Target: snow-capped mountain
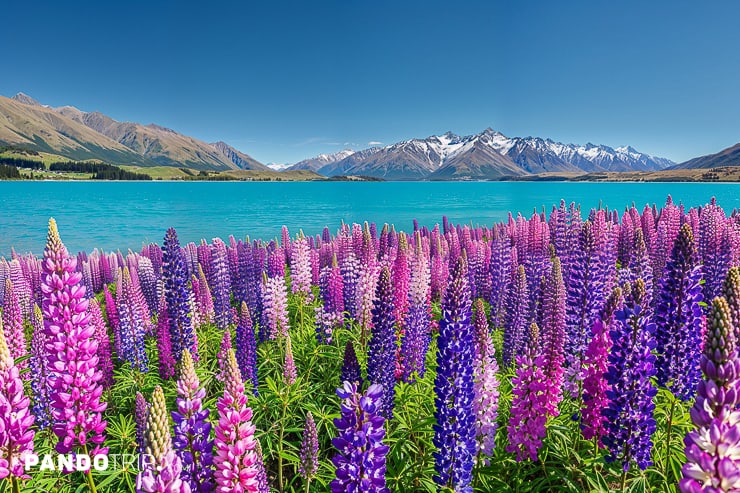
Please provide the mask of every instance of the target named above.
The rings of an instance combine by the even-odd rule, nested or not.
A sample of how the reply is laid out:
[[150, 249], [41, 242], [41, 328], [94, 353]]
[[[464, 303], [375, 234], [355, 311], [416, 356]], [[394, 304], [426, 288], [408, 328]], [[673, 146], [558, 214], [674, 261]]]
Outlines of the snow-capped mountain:
[[484, 179], [550, 172], [643, 171], [662, 169], [675, 164], [669, 160], [641, 153], [629, 146], [614, 148], [603, 145], [587, 145], [565, 144], [537, 137], [511, 138], [489, 128], [480, 133], [461, 137], [451, 132], [422, 139], [412, 139], [383, 147], [367, 149], [316, 169], [319, 173], [327, 176], [346, 175], [361, 175], [400, 180], [428, 179]]
[[354, 154], [356, 151], [349, 149], [345, 149], [336, 153], [324, 154], [319, 154], [318, 156], [301, 161], [292, 165], [288, 165], [288, 169], [293, 170], [308, 170], [315, 171], [323, 167], [344, 159]]

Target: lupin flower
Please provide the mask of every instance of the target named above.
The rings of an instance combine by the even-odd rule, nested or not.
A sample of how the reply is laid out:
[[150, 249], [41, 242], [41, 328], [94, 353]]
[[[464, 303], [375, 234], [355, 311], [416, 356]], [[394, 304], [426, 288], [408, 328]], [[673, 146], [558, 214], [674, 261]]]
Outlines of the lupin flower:
[[559, 259], [555, 257], [552, 263], [552, 269], [544, 284], [544, 300], [542, 304], [542, 352], [544, 359], [545, 382], [547, 397], [547, 411], [550, 416], [555, 416], [559, 414], [558, 405], [562, 399], [563, 393], [564, 370], [563, 365], [565, 359], [564, 355], [565, 329], [565, 290], [563, 282]]
[[180, 369], [180, 376], [177, 383], [177, 411], [172, 412], [174, 427], [173, 447], [182, 464], [182, 471], [180, 476], [184, 482], [188, 483], [192, 492], [205, 493], [213, 491], [214, 486], [213, 471], [213, 448], [214, 442], [210, 439], [211, 425], [208, 420], [209, 410], [203, 407], [203, 400], [206, 394], [197, 377], [191, 355], [187, 349], [183, 351], [183, 357]]
[[172, 353], [172, 349], [169, 326], [170, 328], [169, 312], [166, 300], [164, 296], [160, 297], [157, 313], [157, 334], [158, 366], [160, 377], [164, 380], [174, 377], [175, 372], [175, 361]]
[[[492, 455], [495, 445], [495, 436], [497, 428], [497, 417], [499, 394], [499, 381], [497, 375], [499, 369], [495, 356], [495, 351], [489, 328], [484, 305], [482, 300], [478, 299], [475, 303], [474, 325], [476, 338], [473, 376], [475, 397], [473, 403], [473, 408], [476, 418], [476, 430], [477, 452], [480, 456], [488, 457]], [[484, 457], [483, 461], [488, 462]]]
[[10, 476], [14, 491], [19, 491], [17, 482], [17, 478], [30, 478], [24, 471], [24, 459], [27, 454], [33, 453], [35, 432], [32, 428], [34, 417], [29, 410], [30, 399], [24, 394], [24, 386], [19, 374], [18, 368], [14, 363], [5, 339], [0, 322], [0, 480]]
[[130, 362], [132, 367], [142, 372], [148, 372], [148, 359], [145, 349], [145, 327], [142, 315], [136, 302], [133, 284], [128, 267], [124, 267], [123, 272], [119, 270], [120, 286], [117, 292], [117, 306], [119, 317], [119, 326], [121, 334], [121, 356], [126, 361]]
[[219, 329], [224, 330], [227, 328], [229, 322], [230, 292], [231, 281], [229, 276], [228, 263], [228, 256], [226, 246], [220, 238], [214, 238], [212, 242], [213, 244], [211, 262], [211, 269], [213, 284], [213, 302], [216, 324]]
[[374, 306], [372, 311], [373, 315], [373, 329], [368, 346], [368, 362], [367, 371], [368, 381], [372, 384], [379, 384], [382, 388], [382, 398], [379, 405], [379, 411], [384, 418], [389, 419], [393, 418], [393, 413], [395, 390], [395, 359], [396, 339], [394, 327], [394, 314], [393, 293], [389, 268], [385, 267], [381, 271], [377, 286]]
[[162, 259], [162, 278], [164, 282], [164, 292], [167, 303], [170, 325], [170, 335], [173, 355], [176, 361], [181, 360], [183, 349], [189, 349], [193, 357], [197, 359], [195, 336], [191, 318], [187, 281], [188, 276], [175, 228], [168, 228], [164, 239]]
[[436, 474], [433, 480], [441, 487], [451, 487], [455, 492], [472, 493], [472, 470], [476, 453], [476, 434], [474, 404], [475, 395], [473, 371], [474, 355], [474, 331], [471, 321], [471, 304], [465, 258], [460, 256], [455, 265], [442, 302], [442, 316], [439, 326], [437, 361], [438, 366], [435, 381], [435, 420], [433, 442], [438, 451], [434, 452]]
[[514, 362], [516, 355], [521, 353], [527, 346], [526, 339], [527, 325], [532, 318], [529, 312], [529, 296], [527, 279], [525, 270], [523, 265], [518, 265], [516, 272], [516, 276], [513, 282], [509, 287], [506, 299], [506, 311], [504, 328], [503, 363], [507, 366]]
[[[47, 243], [44, 253], [42, 285], [44, 324], [50, 373], [49, 380], [53, 391], [52, 402], [53, 430], [59, 439], [55, 449], [60, 453], [68, 453], [78, 447], [91, 455], [107, 453], [107, 448], [102, 447], [106, 422], [102, 420], [102, 413], [107, 405], [99, 401], [103, 390], [99, 382], [103, 374], [98, 370], [97, 343], [94, 337], [94, 327], [89, 325], [88, 304], [81, 281], [81, 274], [76, 271], [76, 257], [70, 257], [59, 236], [55, 220], [50, 218]], [[92, 444], [93, 450], [87, 449]]]
[[255, 477], [257, 485], [256, 493], [271, 493], [264, 463], [264, 455], [259, 441], [255, 441], [255, 447], [256, 463], [257, 473]]
[[209, 323], [213, 321], [215, 316], [215, 311], [213, 299], [209, 285], [202, 267], [198, 263], [198, 289], [199, 287], [198, 295], [196, 302], [199, 308], [199, 311], [202, 316], [202, 323]]
[[223, 380], [226, 373], [226, 369], [228, 354], [232, 349], [231, 334], [229, 330], [225, 330], [223, 335], [217, 355], [217, 362], [219, 367], [220, 373], [215, 377], [219, 380]]
[[403, 357], [402, 359], [403, 377], [406, 382], [412, 382], [415, 374], [422, 378], [425, 373], [425, 363], [426, 355], [430, 341], [431, 288], [430, 273], [427, 259], [421, 248], [421, 236], [417, 231], [416, 236], [416, 254], [411, 263], [411, 274], [409, 292], [409, 300], [405, 323], [405, 330], [402, 340], [400, 353]]
[[723, 295], [727, 302], [730, 313], [735, 340], [740, 342], [740, 267], [734, 266], [728, 270], [727, 274], [723, 283], [722, 291]]
[[352, 341], [347, 341], [344, 354], [343, 365], [341, 370], [340, 381], [345, 382], [356, 383], [361, 389], [363, 381], [360, 367]]
[[399, 329], [399, 340], [402, 335], [406, 320], [406, 315], [409, 308], [409, 295], [410, 279], [411, 273], [409, 268], [408, 241], [405, 234], [399, 235], [399, 244], [397, 253], [393, 265], [392, 274], [393, 280], [395, 317], [397, 326]]
[[330, 266], [327, 266], [322, 270], [320, 278], [320, 292], [323, 304], [316, 309], [316, 324], [317, 336], [319, 343], [331, 343], [334, 329], [342, 325], [344, 318], [344, 308], [343, 281], [341, 270], [338, 265], [336, 255], [333, 255]]
[[[12, 283], [11, 278], [6, 278], [5, 283], [4, 308], [2, 312], [2, 322], [4, 329], [4, 333], [10, 354], [11, 358], [16, 360], [27, 355], [26, 345], [21, 308]], [[19, 371], [27, 366], [26, 360], [17, 364]], [[28, 378], [28, 374], [24, 374], [24, 379]]]
[[718, 492], [731, 492], [740, 491], [740, 412], [737, 408], [740, 403], [740, 364], [729, 306], [724, 298], [714, 298], [708, 317], [708, 329], [701, 362], [704, 379], [699, 383], [696, 400], [690, 414], [696, 429], [689, 432], [685, 438], [687, 462], [682, 466], [683, 478], [679, 483], [679, 488], [683, 493]]
[[300, 454], [299, 473], [306, 482], [310, 482], [317, 474], [319, 465], [318, 458], [318, 438], [316, 425], [313, 416], [310, 411], [307, 414], [301, 443]]
[[122, 349], [121, 347], [120, 332], [120, 326], [118, 312], [114, 298], [109, 290], [107, 285], [103, 286], [104, 293], [106, 314], [109, 325], [114, 335], [114, 350], [120, 357]]
[[147, 419], [146, 436], [146, 454], [142, 469], [137, 476], [137, 493], [190, 493], [191, 489], [187, 483], [180, 478], [182, 464], [180, 459], [173, 450], [164, 394], [161, 387], [156, 386], [152, 395], [152, 401]]
[[605, 376], [608, 369], [608, 356], [612, 344], [610, 333], [614, 328], [614, 314], [623, 301], [621, 288], [615, 288], [606, 303], [600, 315], [594, 322], [592, 329], [592, 336], [585, 354], [583, 390], [582, 396], [583, 402], [581, 413], [581, 427], [584, 438], [589, 439], [597, 438], [597, 443], [601, 446], [601, 438], [605, 431], [604, 427], [605, 421], [602, 411], [607, 406], [609, 401], [607, 395], [608, 386]]
[[683, 224], [665, 266], [665, 271], [658, 284], [655, 313], [657, 361], [656, 359], [657, 384], [668, 389], [683, 402], [693, 397], [701, 375], [699, 364], [704, 315], [700, 304], [703, 300], [701, 282], [702, 274], [701, 267], [698, 263], [693, 235], [689, 224]]
[[252, 387], [253, 394], [256, 396], [258, 383], [256, 343], [255, 333], [249, 310], [247, 304], [243, 301], [241, 305], [241, 309], [238, 322], [236, 328], [236, 356], [242, 379]]
[[292, 385], [295, 383], [297, 376], [297, 372], [295, 364], [293, 355], [291, 339], [289, 335], [285, 339], [285, 355], [283, 369], [283, 376], [284, 380], [287, 385]]
[[655, 346], [655, 325], [645, 314], [643, 307], [645, 292], [644, 282], [638, 279], [632, 287], [623, 307], [615, 312], [616, 324], [610, 334], [612, 342], [606, 379], [609, 386], [607, 393], [610, 405], [601, 412], [605, 418], [605, 433], [601, 440], [610, 452], [605, 459], [609, 462], [619, 461], [625, 471], [629, 470], [630, 464], [634, 461], [642, 471], [652, 464], [650, 454], [652, 446], [651, 437], [657, 427], [653, 414], [655, 406], [653, 399], [657, 392], [650, 379], [655, 375], [655, 356], [651, 353]]
[[332, 493], [358, 492], [369, 493], [389, 493], [386, 483], [386, 458], [389, 448], [382, 443], [385, 433], [385, 422], [380, 409], [384, 392], [379, 384], [371, 384], [364, 395], [360, 394], [356, 384], [345, 382], [343, 387], [337, 389], [337, 395], [342, 399], [341, 408], [341, 417], [333, 420], [339, 435], [331, 440], [338, 453], [331, 459], [336, 469], [335, 478], [330, 485]]
[[505, 450], [510, 453], [515, 452], [517, 456], [516, 460], [519, 462], [528, 458], [534, 461], [538, 461], [538, 452], [546, 433], [547, 409], [547, 398], [544, 367], [544, 358], [539, 352], [539, 331], [537, 324], [532, 323], [529, 330], [529, 339], [525, 353], [516, 355], [516, 375], [512, 380], [512, 400], [509, 423], [507, 428], [509, 444]]
[[314, 300], [311, 290], [312, 275], [311, 274], [310, 251], [306, 238], [302, 234], [299, 238], [291, 243], [291, 254], [290, 258], [291, 272], [291, 289], [293, 294], [297, 294], [303, 297], [304, 302], [309, 303]]
[[274, 339], [278, 337], [285, 337], [288, 333], [290, 327], [289, 322], [287, 300], [287, 290], [284, 277], [278, 275], [271, 277], [265, 275], [263, 281], [263, 306], [262, 319], [264, 322], [264, 328], [261, 323], [260, 330], [265, 333], [263, 339]]
[[215, 467], [216, 493], [230, 493], [235, 491], [258, 492], [258, 483], [257, 476], [258, 470], [256, 454], [254, 450], [257, 442], [254, 435], [255, 427], [252, 423], [252, 410], [247, 405], [247, 399], [244, 393], [244, 386], [233, 350], [228, 354], [224, 384], [224, 395], [218, 399], [217, 405], [219, 417], [215, 427], [215, 455], [213, 460]]
[[135, 409], [134, 413], [136, 428], [136, 433], [137, 449], [140, 454], [146, 453], [146, 429], [149, 410], [149, 406], [142, 393], [137, 391], [135, 401]]
[[32, 322], [33, 332], [31, 342], [31, 356], [29, 360], [29, 364], [31, 376], [31, 384], [33, 399], [32, 413], [36, 418], [36, 425], [42, 430], [48, 427], [51, 423], [51, 390], [48, 384], [48, 378], [50, 374], [50, 370], [48, 362], [43, 318], [41, 310], [37, 304], [34, 304]]

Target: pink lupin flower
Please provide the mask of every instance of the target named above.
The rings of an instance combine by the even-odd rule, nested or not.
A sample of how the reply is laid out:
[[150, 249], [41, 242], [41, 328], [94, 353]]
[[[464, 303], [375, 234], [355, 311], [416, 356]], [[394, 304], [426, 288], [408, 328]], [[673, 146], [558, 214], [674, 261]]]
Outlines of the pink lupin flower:
[[[102, 374], [98, 369], [97, 342], [94, 337], [94, 327], [89, 324], [88, 301], [85, 297], [85, 288], [81, 284], [81, 273], [76, 271], [77, 259], [69, 255], [59, 236], [55, 219], [50, 219], [47, 243], [44, 254], [42, 285], [44, 324], [49, 362], [51, 372], [49, 380], [53, 392], [52, 401], [52, 415], [55, 421], [53, 430], [59, 439], [56, 448], [59, 453], [68, 453], [77, 448], [92, 455], [107, 453], [107, 448], [102, 447], [106, 422], [102, 420], [102, 413], [107, 405], [100, 402], [103, 387], [99, 384]], [[94, 447], [92, 451], [88, 450], [88, 444]]]
[[[21, 309], [18, 298], [16, 295], [13, 284], [10, 278], [6, 278], [5, 282], [4, 307], [2, 315], [2, 321], [4, 328], [4, 334], [7, 342], [11, 357], [15, 360], [24, 357], [27, 353]], [[18, 364], [19, 371], [27, 366], [27, 362], [24, 361]], [[26, 373], [24, 379], [29, 378]]]
[[244, 387], [233, 350], [228, 353], [224, 383], [224, 393], [217, 403], [219, 418], [215, 426], [215, 452], [213, 461], [216, 469], [215, 476], [217, 493], [230, 493], [238, 491], [251, 492], [258, 492], [259, 483], [257, 477], [258, 469], [255, 448], [257, 441], [254, 435], [256, 427], [252, 423], [252, 410], [247, 405], [247, 398], [244, 392]]
[[99, 303], [94, 299], [89, 303], [90, 324], [93, 326], [95, 331], [94, 336], [98, 344], [97, 353], [99, 362], [98, 365], [101, 371], [101, 377], [100, 384], [108, 388], [113, 382], [113, 364], [111, 354], [110, 341], [105, 322], [103, 318]]

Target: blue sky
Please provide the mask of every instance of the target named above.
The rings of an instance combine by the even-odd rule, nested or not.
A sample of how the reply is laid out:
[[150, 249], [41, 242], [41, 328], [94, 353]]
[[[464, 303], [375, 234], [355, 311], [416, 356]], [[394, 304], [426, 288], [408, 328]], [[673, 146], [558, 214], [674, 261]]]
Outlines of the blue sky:
[[567, 142], [634, 146], [640, 150], [679, 161], [720, 150], [740, 141], [740, 1], [657, 1], [477, 2], [316, 0], [296, 2], [197, 2], [175, 1], [79, 2], [11, 1], [3, 5], [1, 92], [8, 97], [22, 91], [53, 107], [68, 104], [87, 111], [98, 110], [122, 121], [154, 122], [207, 141], [223, 140], [265, 162], [293, 162], [319, 153], [452, 131], [461, 134], [476, 133], [489, 126], [510, 136], [534, 135]]

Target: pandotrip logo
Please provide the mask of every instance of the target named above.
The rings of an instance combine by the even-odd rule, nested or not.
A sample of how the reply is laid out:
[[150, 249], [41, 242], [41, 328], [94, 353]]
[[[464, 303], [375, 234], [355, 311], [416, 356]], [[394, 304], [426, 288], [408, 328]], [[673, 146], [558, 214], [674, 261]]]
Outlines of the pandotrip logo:
[[14, 458], [14, 462], [22, 462], [25, 473], [31, 473], [37, 471], [84, 472], [91, 470], [100, 471], [127, 469], [136, 469], [141, 470], [145, 467], [154, 463], [153, 457], [148, 454], [97, 454], [93, 455], [81, 454], [60, 454], [54, 453], [39, 455], [32, 453], [27, 453], [22, 455], [20, 459]]

